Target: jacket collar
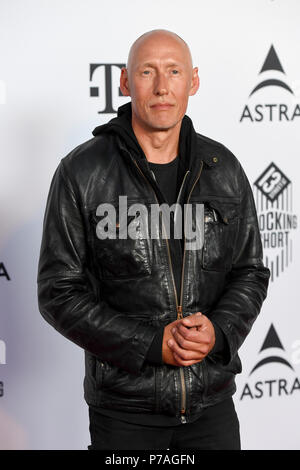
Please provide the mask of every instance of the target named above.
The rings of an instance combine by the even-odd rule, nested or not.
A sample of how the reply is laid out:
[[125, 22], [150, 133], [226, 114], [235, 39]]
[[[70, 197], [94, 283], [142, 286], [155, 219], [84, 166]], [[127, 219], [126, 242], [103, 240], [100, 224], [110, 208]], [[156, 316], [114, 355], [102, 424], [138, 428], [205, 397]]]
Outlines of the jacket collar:
[[[214, 162], [210, 151], [208, 150], [198, 134], [196, 132], [193, 125], [192, 121], [189, 116], [185, 115], [182, 120], [180, 136], [180, 151], [181, 155], [186, 154], [190, 154], [192, 151], [192, 155], [188, 155], [191, 157], [196, 156], [202, 160], [210, 167], [214, 167]], [[146, 158], [143, 153], [140, 147], [132, 129], [131, 121], [132, 117], [132, 111], [131, 102], [126, 103], [126, 104], [119, 107], [117, 117], [115, 122], [117, 123], [118, 118], [122, 118], [123, 126], [126, 121], [127, 127], [127, 131], [130, 132], [131, 130], [132, 138], [135, 142], [136, 146], [138, 146], [142, 155]], [[194, 140], [194, 145], [189, 146], [188, 143]], [[184, 150], [184, 144], [187, 147]]]
[[[209, 167], [213, 167], [214, 163], [211, 154], [211, 148], [201, 136], [195, 132], [191, 119], [186, 114], [182, 120], [179, 141], [179, 167], [177, 185], [178, 189], [181, 185], [182, 179], [187, 172], [187, 177], [185, 180], [185, 189], [188, 193], [199, 173], [203, 161]], [[117, 116], [105, 124], [95, 128], [93, 132], [94, 136], [104, 133], [111, 133], [117, 137], [119, 147], [125, 153], [129, 152], [152, 185], [154, 184], [156, 191], [160, 194], [159, 188], [153, 183], [153, 179], [147, 159], [137, 140], [132, 128], [132, 115], [131, 102], [119, 107]]]

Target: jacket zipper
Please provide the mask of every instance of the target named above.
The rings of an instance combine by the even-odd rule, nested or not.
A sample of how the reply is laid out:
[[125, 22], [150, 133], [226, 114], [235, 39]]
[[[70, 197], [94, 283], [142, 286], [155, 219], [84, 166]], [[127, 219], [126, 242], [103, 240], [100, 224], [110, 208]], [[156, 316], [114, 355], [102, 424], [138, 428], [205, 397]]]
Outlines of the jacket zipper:
[[[180, 304], [178, 304], [178, 298], [175, 283], [170, 251], [168, 239], [167, 237], [165, 238], [167, 247], [168, 256], [171, 275], [174, 292], [175, 296], [175, 300], [177, 313], [177, 319], [182, 319], [183, 317], [182, 307], [183, 289], [183, 280], [184, 274], [185, 254], [186, 250], [185, 247], [186, 243], [185, 234], [185, 229], [184, 232], [184, 246], [182, 266], [181, 282], [180, 291]], [[181, 421], [184, 425], [186, 422], [185, 414], [186, 412], [186, 387], [183, 367], [180, 367], [181, 395]], [[131, 159], [134, 163], [143, 177], [151, 187], [154, 193], [158, 205], [159, 203], [156, 194], [154, 190], [145, 176], [135, 159]], [[203, 166], [203, 162], [202, 160], [200, 169], [196, 179], [189, 194], [187, 202], [188, 203], [193, 190], [200, 177], [202, 170]], [[183, 179], [177, 200], [178, 201], [185, 179], [189, 171], [187, 171]], [[162, 226], [165, 232], [164, 222], [162, 218]], [[184, 224], [184, 230], [185, 228], [185, 222]]]
[[[184, 274], [185, 260], [186, 248], [185, 225], [185, 220], [184, 223], [184, 248], [183, 252], [182, 271], [181, 276], [180, 299], [180, 303], [177, 307], [177, 318], [182, 320], [183, 316], [182, 306], [183, 300], [183, 288]], [[180, 368], [181, 386], [182, 390], [181, 401], [181, 421], [184, 425], [186, 422], [185, 414], [186, 412], [186, 387], [183, 367]], [[200, 169], [196, 179], [188, 196], [187, 203], [188, 205], [193, 190], [201, 175], [203, 166], [203, 162], [202, 160]]]
[[[162, 226], [164, 231], [167, 248], [168, 257], [171, 275], [173, 288], [174, 289], [175, 299], [177, 314], [177, 318], [179, 318], [178, 315], [178, 308], [179, 310], [177, 292], [175, 284], [174, 276], [171, 259], [169, 244], [165, 229], [164, 223], [162, 217]], [[140, 168], [137, 162], [133, 159], [133, 161], [136, 166], [143, 177], [151, 188], [154, 193], [154, 194], [157, 204], [159, 204], [156, 194], [149, 182]], [[182, 188], [183, 185], [186, 177], [189, 171], [187, 171], [183, 180], [181, 187]], [[179, 195], [181, 191], [182, 190], [180, 188]], [[178, 197], [177, 200], [178, 202]]]

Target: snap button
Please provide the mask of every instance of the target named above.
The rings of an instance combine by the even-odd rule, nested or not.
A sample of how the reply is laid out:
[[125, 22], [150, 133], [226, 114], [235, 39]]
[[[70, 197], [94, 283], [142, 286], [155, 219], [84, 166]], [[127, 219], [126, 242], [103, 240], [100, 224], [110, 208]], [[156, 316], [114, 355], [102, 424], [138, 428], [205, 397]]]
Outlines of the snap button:
[[215, 155], [212, 159], [214, 163], [217, 163], [218, 161], [218, 159]]

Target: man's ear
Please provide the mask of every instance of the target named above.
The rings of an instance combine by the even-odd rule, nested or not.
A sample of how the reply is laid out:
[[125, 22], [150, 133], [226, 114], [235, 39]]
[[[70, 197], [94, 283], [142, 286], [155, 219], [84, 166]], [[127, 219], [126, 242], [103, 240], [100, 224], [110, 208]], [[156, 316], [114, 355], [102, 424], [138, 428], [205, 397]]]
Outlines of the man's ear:
[[124, 96], [130, 96], [130, 92], [128, 78], [128, 72], [126, 68], [124, 66], [121, 70], [120, 83], [120, 88], [123, 95]]
[[196, 94], [199, 88], [200, 82], [199, 76], [198, 73], [198, 67], [195, 67], [193, 70], [193, 72], [191, 86], [189, 94], [189, 96], [192, 96]]

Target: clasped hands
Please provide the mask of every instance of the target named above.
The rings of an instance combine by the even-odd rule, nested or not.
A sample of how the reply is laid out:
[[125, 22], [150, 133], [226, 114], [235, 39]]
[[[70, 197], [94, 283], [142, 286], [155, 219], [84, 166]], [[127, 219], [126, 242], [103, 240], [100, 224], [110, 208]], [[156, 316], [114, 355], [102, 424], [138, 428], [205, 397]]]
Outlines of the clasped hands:
[[162, 349], [162, 355], [164, 363], [176, 366], [187, 366], [192, 365], [203, 360], [212, 349], [215, 343], [215, 333], [213, 325], [209, 319], [199, 311], [197, 313], [175, 321], [167, 325], [164, 330]]

